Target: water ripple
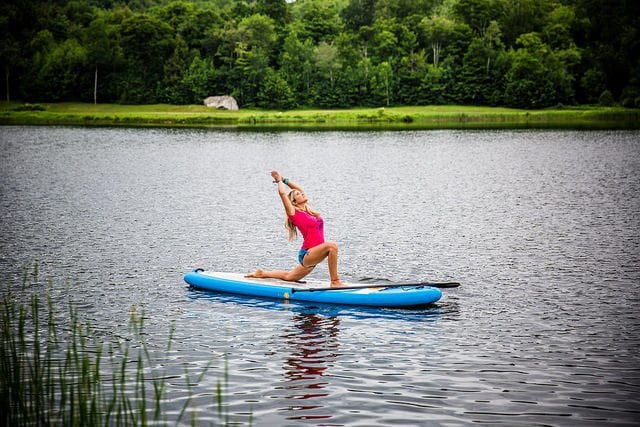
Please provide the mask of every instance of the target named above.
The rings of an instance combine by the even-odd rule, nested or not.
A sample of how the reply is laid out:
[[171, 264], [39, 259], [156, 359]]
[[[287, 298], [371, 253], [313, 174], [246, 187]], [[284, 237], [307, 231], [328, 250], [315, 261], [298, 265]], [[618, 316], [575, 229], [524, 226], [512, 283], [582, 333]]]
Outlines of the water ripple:
[[[185, 426], [194, 414], [201, 424], [220, 422], [219, 409], [238, 425], [460, 426], [468, 424], [582, 426], [637, 425], [640, 372], [640, 134], [636, 131], [611, 132], [527, 131], [298, 132], [247, 133], [232, 131], [141, 129], [96, 129], [5, 126], [0, 131], [0, 261], [2, 276], [18, 296], [30, 293], [19, 284], [24, 269], [37, 260], [42, 275], [52, 280], [48, 290], [53, 305], [64, 310], [71, 300], [101, 340], [135, 343], [128, 327], [132, 310], [144, 316], [145, 338], [156, 361], [149, 372], [167, 380], [166, 420], [176, 420], [186, 402]], [[182, 283], [182, 274], [195, 267], [234, 271], [294, 266], [297, 245], [285, 241], [281, 208], [267, 174], [274, 167], [303, 184], [315, 208], [324, 214], [328, 238], [340, 242], [343, 278], [353, 281], [372, 277], [396, 281], [459, 281], [461, 288], [447, 289], [437, 305], [412, 311], [289, 303], [195, 291]], [[328, 278], [324, 265], [312, 273], [317, 278]], [[166, 341], [172, 324], [176, 327], [170, 351]], [[218, 408], [218, 387], [222, 388], [223, 408]]]

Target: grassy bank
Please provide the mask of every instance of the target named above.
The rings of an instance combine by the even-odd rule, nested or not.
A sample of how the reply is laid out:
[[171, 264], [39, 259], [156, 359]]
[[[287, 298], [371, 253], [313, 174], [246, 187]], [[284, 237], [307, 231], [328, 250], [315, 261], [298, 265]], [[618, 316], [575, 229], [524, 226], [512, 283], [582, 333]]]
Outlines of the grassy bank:
[[0, 125], [71, 125], [104, 126], [156, 126], [179, 127], [221, 127], [255, 129], [260, 128], [358, 129], [365, 128], [396, 129], [507, 128], [563, 128], [640, 129], [640, 110], [617, 107], [568, 107], [539, 110], [527, 110], [493, 107], [459, 106], [426, 106], [332, 110], [302, 110], [280, 111], [242, 109], [237, 111], [216, 110], [198, 105], [133, 105], [66, 103], [42, 104], [26, 104], [0, 101]]

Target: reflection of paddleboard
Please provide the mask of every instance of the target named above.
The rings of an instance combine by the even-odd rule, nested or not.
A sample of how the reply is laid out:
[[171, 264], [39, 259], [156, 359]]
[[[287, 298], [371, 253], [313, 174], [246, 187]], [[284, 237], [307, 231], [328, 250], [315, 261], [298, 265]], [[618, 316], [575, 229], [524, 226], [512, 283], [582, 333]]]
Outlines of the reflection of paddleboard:
[[243, 274], [214, 272], [197, 269], [184, 275], [184, 280], [193, 287], [208, 290], [236, 294], [240, 294], [284, 300], [353, 305], [387, 307], [401, 307], [425, 305], [438, 301], [443, 293], [437, 288], [421, 284], [394, 286], [382, 284], [373, 284], [361, 285], [347, 284], [343, 287], [330, 288], [329, 283], [321, 281], [307, 281], [303, 283], [290, 282], [274, 279], [247, 278]]

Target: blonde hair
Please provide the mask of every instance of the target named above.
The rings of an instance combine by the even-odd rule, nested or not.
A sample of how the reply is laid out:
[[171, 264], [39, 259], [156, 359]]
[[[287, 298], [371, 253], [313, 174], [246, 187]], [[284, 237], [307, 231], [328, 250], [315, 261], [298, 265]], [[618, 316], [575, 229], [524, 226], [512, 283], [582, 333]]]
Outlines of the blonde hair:
[[[285, 217], [285, 223], [284, 225], [287, 230], [288, 234], [288, 241], [294, 241], [297, 236], [297, 228], [290, 219], [287, 214]], [[316, 211], [311, 209], [307, 203], [304, 209], [298, 208], [296, 206], [296, 209], [307, 213], [315, 217], [319, 217], [320, 213]], [[294, 196], [293, 194], [295, 190], [292, 190], [288, 195], [288, 199], [294, 204]]]

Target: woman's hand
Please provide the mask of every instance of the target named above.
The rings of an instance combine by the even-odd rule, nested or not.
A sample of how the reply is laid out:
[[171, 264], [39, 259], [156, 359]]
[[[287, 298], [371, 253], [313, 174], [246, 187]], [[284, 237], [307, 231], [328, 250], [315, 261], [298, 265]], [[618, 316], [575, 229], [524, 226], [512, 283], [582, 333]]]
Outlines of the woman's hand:
[[275, 171], [271, 171], [271, 175], [273, 178], [275, 183], [276, 182], [282, 181], [282, 177], [280, 173], [279, 172], [274, 170]]

